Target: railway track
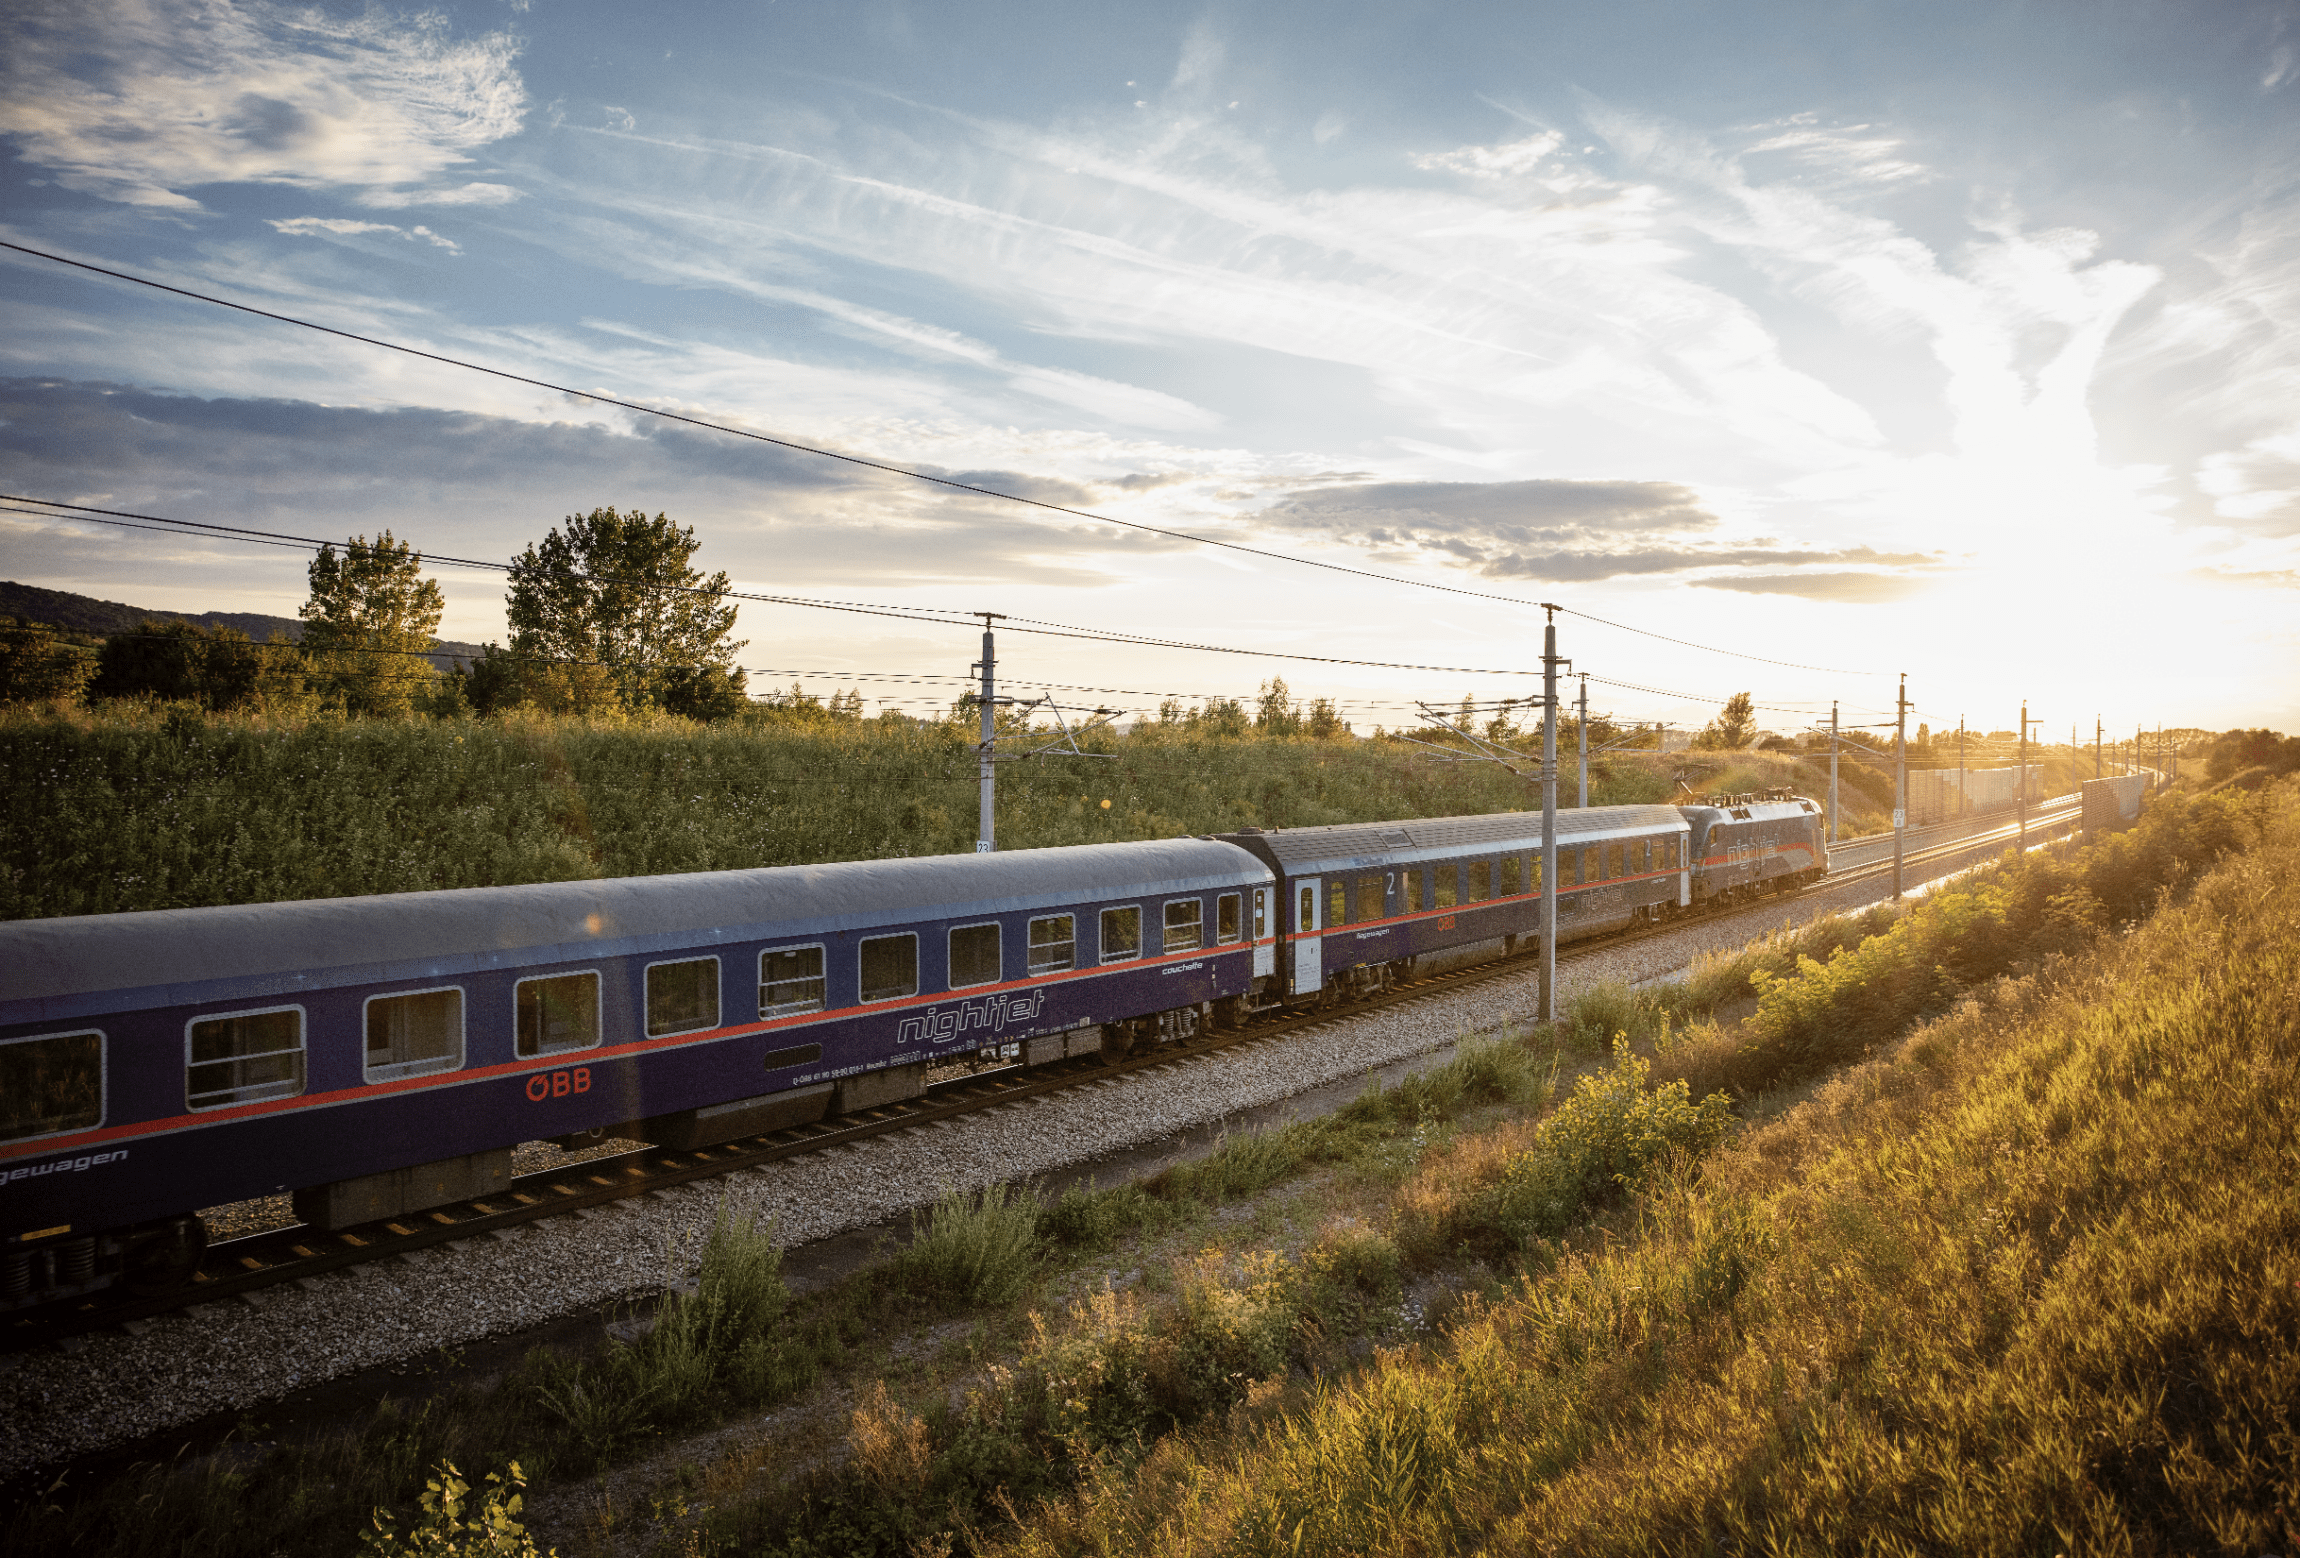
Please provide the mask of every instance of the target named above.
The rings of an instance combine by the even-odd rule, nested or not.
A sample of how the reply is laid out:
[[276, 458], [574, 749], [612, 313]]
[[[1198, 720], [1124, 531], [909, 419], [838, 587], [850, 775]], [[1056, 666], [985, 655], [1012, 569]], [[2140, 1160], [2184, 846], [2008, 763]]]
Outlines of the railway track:
[[[1269, 1044], [1313, 1028], [1526, 972], [1538, 960], [1537, 946], [1418, 978], [1372, 996], [1316, 1009], [1264, 1015], [1233, 1031], [1215, 1030], [1117, 1061], [1085, 1056], [1029, 1068], [1017, 1064], [936, 1083], [917, 1099], [715, 1147], [675, 1151], [649, 1147], [519, 1176], [502, 1193], [332, 1233], [297, 1224], [213, 1244], [188, 1287], [157, 1298], [91, 1299], [21, 1316], [0, 1327], [0, 1355], [52, 1343], [70, 1347], [102, 1329], [138, 1331], [161, 1315], [235, 1301], [262, 1308], [266, 1290], [290, 1283], [307, 1284], [331, 1271], [488, 1234], [505, 1236], [526, 1223], [561, 1215], [594, 1216], [606, 1205], [701, 1180], [717, 1178], [1135, 1073], [1161, 1071], [1198, 1057]], [[1580, 941], [1558, 951], [1561, 965], [1687, 929], [1702, 920], [1681, 918]], [[1890, 859], [1835, 874], [1798, 892], [1748, 899], [1710, 916], [1749, 912], [1891, 872]], [[2009, 826], [1907, 853], [1904, 866], [1916, 868], [1998, 846], [2018, 832]], [[2074, 810], [2030, 820], [2032, 833], [2063, 832], [2077, 817]]]

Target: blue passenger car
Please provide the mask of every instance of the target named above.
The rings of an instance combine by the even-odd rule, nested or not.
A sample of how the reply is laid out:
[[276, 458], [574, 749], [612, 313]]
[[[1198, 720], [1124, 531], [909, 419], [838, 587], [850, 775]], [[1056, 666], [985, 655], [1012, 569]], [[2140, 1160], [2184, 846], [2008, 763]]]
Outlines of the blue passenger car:
[[[1281, 929], [1278, 976], [1264, 992], [1288, 999], [1377, 989], [1421, 959], [1491, 941], [1539, 935], [1542, 816], [1519, 812], [1391, 823], [1248, 831], [1221, 836], [1260, 857], [1280, 879]], [[1559, 937], [1569, 939], [1612, 929], [1690, 902], [1688, 831], [1684, 818], [1669, 805], [1632, 805], [1567, 810], [1557, 813]]]
[[141, 1264], [165, 1269], [198, 1234], [193, 1209], [289, 1190], [303, 1219], [331, 1228], [481, 1195], [507, 1181], [513, 1144], [614, 1131], [672, 1146], [708, 1146], [921, 1091], [928, 1062], [976, 1049], [1126, 1024], [1243, 995], [1271, 956], [1270, 873], [1251, 856], [1220, 842], [1180, 840], [13, 922], [0, 932], [0, 1307], [86, 1290]]

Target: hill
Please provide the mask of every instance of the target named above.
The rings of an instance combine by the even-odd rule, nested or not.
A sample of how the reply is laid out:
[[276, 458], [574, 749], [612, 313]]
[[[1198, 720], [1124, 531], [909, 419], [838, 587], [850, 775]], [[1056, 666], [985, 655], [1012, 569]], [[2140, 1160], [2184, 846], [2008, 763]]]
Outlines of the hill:
[[[100, 636], [134, 631], [145, 621], [190, 623], [210, 630], [226, 626], [260, 642], [276, 635], [300, 643], [303, 625], [297, 618], [255, 613], [209, 612], [190, 614], [136, 606], [9, 581], [0, 581], [0, 613], [25, 622], [45, 624], [72, 632]], [[458, 660], [469, 662], [479, 654], [481, 646], [466, 642], [434, 639], [433, 663], [444, 673]]]

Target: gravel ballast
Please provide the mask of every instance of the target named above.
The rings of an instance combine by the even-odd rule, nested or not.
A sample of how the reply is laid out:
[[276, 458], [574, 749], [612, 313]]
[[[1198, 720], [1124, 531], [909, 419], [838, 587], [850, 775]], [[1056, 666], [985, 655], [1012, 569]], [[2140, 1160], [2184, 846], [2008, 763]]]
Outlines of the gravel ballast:
[[[163, 1431], [217, 1410], [239, 1411], [330, 1379], [618, 1301], [652, 1296], [689, 1278], [723, 1196], [737, 1217], [768, 1217], [786, 1248], [877, 1223], [953, 1190], [1031, 1178], [1204, 1125], [1494, 1029], [1534, 1011], [1537, 995], [1533, 970], [1336, 1021], [1296, 1034], [1095, 1082], [1073, 1090], [540, 1222], [172, 1313], [128, 1331], [97, 1332], [0, 1361], [0, 1418], [12, 1427], [0, 1449], [1, 1478]], [[1701, 953], [1739, 948], [1755, 935], [1888, 896], [1890, 883], [1862, 882], [1802, 896], [1561, 964], [1560, 1001], [1603, 981], [1641, 982], [1683, 968]]]

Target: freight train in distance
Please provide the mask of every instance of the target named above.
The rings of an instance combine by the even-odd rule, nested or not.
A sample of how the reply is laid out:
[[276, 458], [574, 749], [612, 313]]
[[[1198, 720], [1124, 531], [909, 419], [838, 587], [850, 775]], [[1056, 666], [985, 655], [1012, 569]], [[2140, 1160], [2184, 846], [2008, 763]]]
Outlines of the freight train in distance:
[[[919, 1095], [934, 1064], [996, 1046], [1026, 1065], [1095, 1051], [1114, 1056], [1272, 1009], [1352, 999], [1439, 964], [1485, 956], [1539, 934], [1541, 816], [1512, 813], [1060, 848], [20, 921], [0, 926], [0, 1310], [75, 1300], [112, 1285], [156, 1297], [190, 1281], [207, 1243], [197, 1209], [286, 1192], [303, 1223], [332, 1231], [484, 1196], [509, 1184], [514, 1146], [539, 1139], [573, 1147], [621, 1137], [686, 1149], [739, 1140]], [[1557, 901], [1561, 941], [1818, 881], [1828, 868], [1819, 807], [1774, 793], [1559, 812]]]

